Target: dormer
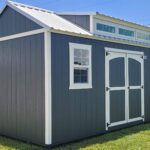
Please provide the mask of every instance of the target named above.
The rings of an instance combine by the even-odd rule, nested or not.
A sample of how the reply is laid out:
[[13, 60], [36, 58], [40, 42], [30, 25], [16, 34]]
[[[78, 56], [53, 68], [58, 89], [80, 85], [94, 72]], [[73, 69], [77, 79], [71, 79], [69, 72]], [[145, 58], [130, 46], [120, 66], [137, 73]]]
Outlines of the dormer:
[[101, 14], [97, 12], [91, 13], [92, 12], [86, 13], [79, 13], [73, 12], [75, 13], [59, 13], [59, 15], [68, 20], [89, 31], [94, 35], [98, 37], [106, 38], [111, 39], [121, 40], [131, 42], [138, 43], [146, 45], [150, 45], [150, 27], [122, 20], [108, 16]]

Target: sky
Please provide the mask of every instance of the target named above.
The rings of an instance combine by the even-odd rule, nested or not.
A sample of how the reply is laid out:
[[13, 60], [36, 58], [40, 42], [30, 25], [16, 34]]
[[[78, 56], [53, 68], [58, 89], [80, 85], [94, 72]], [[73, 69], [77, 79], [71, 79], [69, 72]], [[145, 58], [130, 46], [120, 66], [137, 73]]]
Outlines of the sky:
[[[94, 12], [96, 11], [100, 13], [118, 18], [132, 22], [144, 25], [150, 26], [150, 0], [14, 0], [17, 2], [31, 5], [43, 8], [48, 9], [52, 11], [61, 12]], [[5, 0], [0, 0], [0, 9], [4, 7], [5, 3]]]

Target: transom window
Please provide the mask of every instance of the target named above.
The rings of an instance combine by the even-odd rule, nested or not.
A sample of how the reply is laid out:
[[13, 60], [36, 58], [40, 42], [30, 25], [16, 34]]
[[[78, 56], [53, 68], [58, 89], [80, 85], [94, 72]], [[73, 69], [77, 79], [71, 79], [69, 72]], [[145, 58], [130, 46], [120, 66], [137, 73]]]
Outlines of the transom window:
[[96, 29], [102, 31], [113, 33], [115, 33], [115, 29], [116, 31], [115, 27], [112, 26], [99, 23], [96, 24]]
[[92, 88], [91, 73], [91, 45], [78, 44], [74, 43], [69, 43], [70, 53], [70, 89], [79, 89]]
[[150, 41], [150, 34], [140, 33], [138, 31], [137, 36], [137, 38], [141, 39], [148, 40]]
[[122, 35], [134, 37], [134, 31], [129, 30], [121, 28], [119, 28], [119, 34]]

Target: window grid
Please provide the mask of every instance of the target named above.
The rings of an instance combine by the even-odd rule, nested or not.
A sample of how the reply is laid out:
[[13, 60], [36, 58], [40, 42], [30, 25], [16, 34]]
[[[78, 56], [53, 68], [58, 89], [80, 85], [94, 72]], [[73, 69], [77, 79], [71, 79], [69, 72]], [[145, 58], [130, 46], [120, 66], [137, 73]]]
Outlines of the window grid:
[[76, 48], [72, 51], [74, 51], [74, 66], [73, 64], [74, 72], [74, 82], [75, 84], [80, 83], [88, 83], [88, 78], [89, 62], [89, 52], [88, 50], [80, 49], [76, 49]]

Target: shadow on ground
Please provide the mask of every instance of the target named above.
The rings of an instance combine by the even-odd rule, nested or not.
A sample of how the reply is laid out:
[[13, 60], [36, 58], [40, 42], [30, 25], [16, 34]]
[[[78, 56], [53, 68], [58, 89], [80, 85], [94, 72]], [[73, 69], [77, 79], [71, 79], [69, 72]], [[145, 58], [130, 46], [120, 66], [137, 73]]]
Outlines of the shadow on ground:
[[5, 150], [39, 150], [77, 150], [83, 148], [85, 148], [92, 145], [98, 144], [102, 144], [110, 141], [114, 141], [116, 140], [124, 137], [127, 136], [141, 132], [141, 131], [150, 130], [150, 124], [143, 124], [145, 125], [140, 125], [129, 128], [124, 129], [117, 131], [105, 134], [106, 135], [101, 135], [93, 138], [82, 140], [82, 141], [69, 144], [67, 144], [53, 148], [45, 148], [33, 145], [28, 144], [15, 140], [9, 139], [4, 137], [0, 137], [0, 149]]

